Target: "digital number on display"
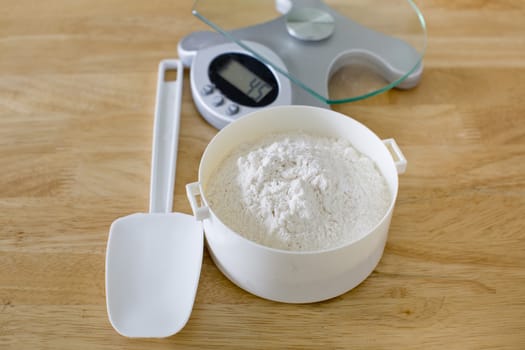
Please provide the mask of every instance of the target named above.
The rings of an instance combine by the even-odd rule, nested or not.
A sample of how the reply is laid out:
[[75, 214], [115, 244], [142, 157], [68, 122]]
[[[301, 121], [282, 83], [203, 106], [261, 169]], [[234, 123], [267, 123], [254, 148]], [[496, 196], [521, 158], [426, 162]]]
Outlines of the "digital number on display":
[[260, 101], [273, 90], [273, 87], [241, 64], [234, 60], [228, 60], [230, 61], [221, 68], [217, 73], [223, 78], [247, 96], [256, 102]]

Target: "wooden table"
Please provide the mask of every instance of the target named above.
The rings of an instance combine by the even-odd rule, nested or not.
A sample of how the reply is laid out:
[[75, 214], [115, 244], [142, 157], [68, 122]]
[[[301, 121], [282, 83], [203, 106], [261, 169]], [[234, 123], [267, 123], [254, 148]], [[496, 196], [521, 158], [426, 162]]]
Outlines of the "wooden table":
[[[192, 1], [140, 0], [15, 1], [3, 0], [0, 9], [0, 349], [85, 349], [268, 348], [355, 349], [525, 349], [525, 3], [521, 0], [495, 1], [419, 1], [430, 28], [423, 82], [413, 91], [391, 91], [365, 101], [333, 107], [367, 125], [381, 137], [395, 137], [409, 161], [408, 172], [400, 177], [400, 192], [384, 256], [373, 274], [359, 287], [331, 301], [308, 305], [289, 305], [262, 300], [234, 286], [218, 271], [206, 253], [193, 313], [185, 329], [169, 339], [131, 340], [118, 335], [110, 326], [106, 313], [104, 283], [105, 250], [109, 225], [117, 217], [147, 209], [148, 202], [152, 121], [157, 63], [164, 58], [176, 57], [176, 43], [187, 33], [208, 28], [190, 15]], [[199, 157], [216, 130], [201, 119], [192, 102], [189, 85], [185, 79], [183, 110], [174, 210], [190, 213], [183, 185], [196, 180]]]

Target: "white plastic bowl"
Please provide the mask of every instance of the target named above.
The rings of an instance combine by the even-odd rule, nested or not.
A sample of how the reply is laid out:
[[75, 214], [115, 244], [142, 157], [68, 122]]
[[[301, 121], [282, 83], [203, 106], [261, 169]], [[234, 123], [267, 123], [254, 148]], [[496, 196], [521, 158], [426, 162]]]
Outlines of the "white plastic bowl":
[[[187, 185], [187, 192], [195, 217], [203, 222], [208, 249], [216, 265], [231, 281], [240, 287], [260, 297], [276, 301], [292, 303], [304, 303], [320, 301], [338, 296], [350, 290], [362, 282], [374, 269], [382, 256], [398, 191], [398, 173], [403, 173], [406, 167], [406, 160], [393, 139], [382, 141], [370, 130], [358, 122], [346, 116], [328, 109], [304, 106], [281, 106], [257, 111], [232, 123], [220, 131], [208, 145], [201, 159], [197, 182]], [[207, 204], [205, 188], [208, 181], [220, 163], [233, 149], [268, 134], [300, 130], [314, 135], [349, 139], [356, 149], [373, 160], [385, 178], [392, 195], [391, 203], [386, 214], [368, 234], [357, 240], [348, 242], [344, 245], [333, 249], [310, 252], [287, 251], [270, 248], [248, 240], [225, 225]], [[201, 204], [197, 200], [197, 196], [201, 196]]]

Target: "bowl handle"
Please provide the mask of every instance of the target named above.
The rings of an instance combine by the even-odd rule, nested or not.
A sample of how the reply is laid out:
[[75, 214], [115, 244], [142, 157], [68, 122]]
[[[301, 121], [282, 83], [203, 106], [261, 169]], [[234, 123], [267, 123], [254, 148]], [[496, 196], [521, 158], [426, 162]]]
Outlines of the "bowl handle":
[[187, 197], [189, 201], [194, 215], [197, 220], [201, 221], [209, 217], [210, 213], [209, 212], [209, 208], [206, 206], [200, 206], [197, 202], [197, 196], [200, 196], [202, 198], [201, 190], [199, 182], [195, 182], [186, 185], [186, 191]]
[[394, 139], [390, 138], [391, 139], [387, 139], [383, 140], [384, 145], [386, 146], [388, 150], [391, 154], [393, 158], [398, 174], [403, 174], [406, 170], [407, 164], [407, 160], [403, 154], [401, 150]]

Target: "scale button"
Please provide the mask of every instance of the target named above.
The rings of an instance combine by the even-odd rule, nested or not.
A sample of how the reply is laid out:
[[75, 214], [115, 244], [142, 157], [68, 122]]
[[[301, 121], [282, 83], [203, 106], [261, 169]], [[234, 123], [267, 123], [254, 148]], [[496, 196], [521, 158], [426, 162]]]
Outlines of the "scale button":
[[217, 96], [213, 96], [212, 101], [211, 101], [213, 105], [217, 107], [217, 106], [221, 106], [224, 102], [224, 97], [221, 95], [215, 95]]
[[236, 104], [230, 104], [227, 109], [226, 111], [228, 115], [233, 115], [238, 113], [239, 111], [239, 106]]
[[214, 86], [211, 84], [206, 84], [202, 89], [202, 94], [205, 95], [210, 95], [214, 90]]

